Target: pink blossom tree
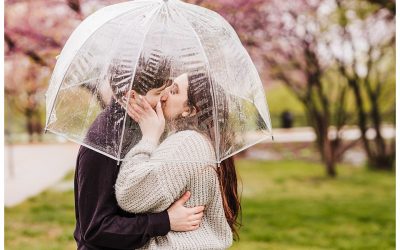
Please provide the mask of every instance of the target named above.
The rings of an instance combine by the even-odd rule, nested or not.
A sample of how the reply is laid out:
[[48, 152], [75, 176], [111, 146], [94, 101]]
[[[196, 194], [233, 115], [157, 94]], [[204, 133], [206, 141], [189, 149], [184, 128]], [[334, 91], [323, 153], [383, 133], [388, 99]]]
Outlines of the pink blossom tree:
[[[6, 105], [16, 113], [7, 115], [6, 120], [14, 119], [19, 115], [25, 118], [25, 128], [28, 132], [31, 140], [34, 133], [41, 135], [43, 126], [44, 95], [51, 71], [54, 67], [56, 61], [56, 57], [60, 52], [67, 39], [74, 29], [85, 17], [103, 6], [123, 1], [110, 0], [104, 1], [88, 1], [70, 0], [66, 1], [54, 0], [5, 0], [5, 25], [4, 29], [5, 49], [5, 83]], [[10, 122], [6, 122], [6, 131], [10, 131], [14, 129]]]

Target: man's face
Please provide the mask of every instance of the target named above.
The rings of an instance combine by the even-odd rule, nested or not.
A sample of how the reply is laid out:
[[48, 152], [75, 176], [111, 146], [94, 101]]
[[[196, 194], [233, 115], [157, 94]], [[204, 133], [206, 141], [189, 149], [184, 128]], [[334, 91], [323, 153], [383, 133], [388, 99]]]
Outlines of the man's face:
[[[154, 109], [155, 109], [157, 104], [161, 97], [165, 89], [169, 86], [170, 82], [171, 81], [167, 81], [163, 86], [149, 90], [144, 96], [147, 101], [152, 107]], [[135, 102], [139, 103], [139, 94], [134, 90], [132, 90], [126, 93], [126, 98], [129, 98], [130, 102]]]
[[160, 99], [163, 92], [166, 87], [167, 84], [166, 84], [162, 86], [162, 87], [149, 90], [146, 94], [145, 97], [149, 104], [155, 109], [155, 108], [157, 104]]

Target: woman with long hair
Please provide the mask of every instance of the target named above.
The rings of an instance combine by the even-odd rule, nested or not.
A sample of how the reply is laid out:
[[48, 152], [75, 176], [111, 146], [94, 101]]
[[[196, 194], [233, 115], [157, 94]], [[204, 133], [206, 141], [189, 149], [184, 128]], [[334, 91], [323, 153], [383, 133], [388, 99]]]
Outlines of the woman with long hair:
[[[184, 74], [178, 76], [166, 90], [154, 111], [144, 97], [140, 99], [140, 103], [132, 102], [127, 109], [130, 116], [139, 124], [142, 134], [142, 140], [129, 151], [121, 167], [115, 186], [117, 201], [121, 208], [129, 212], [135, 213], [156, 212], [165, 210], [187, 190], [191, 191], [191, 197], [185, 205], [189, 207], [205, 205], [204, 211], [192, 215], [191, 227], [192, 231], [182, 232], [174, 228], [165, 236], [152, 238], [143, 248], [148, 249], [166, 248], [171, 249], [227, 249], [232, 243], [233, 235], [238, 236], [238, 216], [240, 212], [240, 203], [237, 190], [237, 177], [233, 158], [227, 158], [217, 166], [216, 161], [216, 151], [227, 144], [234, 137], [225, 132], [223, 136], [215, 132], [215, 124], [223, 122], [228, 113], [225, 99], [221, 90], [218, 95], [219, 103], [217, 110], [212, 102], [214, 97], [208, 77], [201, 73], [188, 75]], [[159, 143], [166, 127], [169, 132], [161, 143]]]

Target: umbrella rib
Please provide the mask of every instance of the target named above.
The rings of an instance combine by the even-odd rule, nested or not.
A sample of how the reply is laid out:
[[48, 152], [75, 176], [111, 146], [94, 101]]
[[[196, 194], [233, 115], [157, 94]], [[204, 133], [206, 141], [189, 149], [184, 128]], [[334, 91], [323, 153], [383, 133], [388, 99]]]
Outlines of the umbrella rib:
[[[136, 74], [136, 70], [138, 65], [140, 54], [143, 49], [145, 40], [146, 40], [146, 36], [148, 35], [149, 31], [155, 20], [157, 16], [161, 10], [163, 5], [160, 5], [158, 9], [155, 13], [147, 29], [144, 33], [142, 42], [139, 50], [138, 57], [136, 60], [136, 63], [134, 67], [134, 71], [132, 75], [134, 76]], [[121, 151], [122, 149], [122, 144], [124, 137], [125, 126], [126, 122], [127, 112], [125, 112], [123, 124], [122, 133], [121, 139], [118, 152], [118, 158], [120, 158]], [[132, 88], [134, 77], [133, 76], [130, 84], [129, 87], [130, 90]], [[127, 102], [128, 104], [129, 102], [130, 96], [129, 95]]]
[[[116, 16], [102, 24], [94, 30], [93, 31], [87, 38], [83, 43], [82, 45], [77, 51], [73, 57], [72, 56], [71, 62], [75, 59], [79, 52], [81, 47], [101, 28], [106, 24], [106, 23], [118, 18], [122, 15], [124, 15], [133, 10], [131, 9], [129, 9], [125, 11]], [[49, 118], [53, 112], [55, 105], [56, 100], [67, 72], [68, 72], [71, 66], [71, 64], [69, 64], [63, 75], [60, 85], [57, 89], [57, 91], [54, 96], [52, 103], [52, 107], [49, 113]], [[47, 128], [49, 120], [46, 116], [46, 124], [45, 131], [49, 130]], [[53, 77], [53, 75], [50, 80], [51, 83]]]
[[90, 81], [100, 79], [99, 77], [94, 77], [96, 78], [91, 78], [77, 83], [73, 84], [70, 85], [65, 87], [61, 87], [60, 90], [65, 90], [73, 87], [78, 86], [82, 84], [90, 82]]
[[[210, 76], [210, 65], [201, 41], [196, 31], [186, 17], [181, 15], [182, 14], [177, 11], [175, 11], [178, 15], [182, 17], [182, 18], [187, 24], [193, 32], [200, 47], [200, 49], [204, 57], [205, 63], [206, 63], [207, 73], [209, 77], [211, 89], [213, 100], [214, 108], [218, 106], [217, 101], [215, 95], [214, 87], [212, 83], [212, 80]], [[220, 159], [220, 154], [219, 150], [220, 144], [219, 140], [220, 140], [218, 132], [219, 130], [219, 126], [216, 115], [217, 116], [216, 112], [213, 112], [214, 126], [215, 133], [214, 133], [216, 140], [216, 149], [217, 161], [221, 160]]]
[[[111, 44], [111, 49], [107, 52], [105, 57], [106, 61], [110, 61], [113, 55], [113, 54], [121, 43], [120, 39], [122, 34], [125, 28], [130, 26], [130, 24], [126, 24], [124, 25], [120, 23], [118, 23], [118, 27], [122, 27], [121, 28], [116, 34], [114, 38], [112, 39]], [[90, 99], [89, 106], [86, 113], [86, 117], [88, 117], [91, 111], [91, 107], [95, 99], [95, 95], [92, 95]], [[100, 73], [100, 79], [106, 76], [107, 74], [107, 67], [103, 67], [103, 68]], [[86, 121], [83, 125], [82, 127], [87, 127], [88, 123], [91, 122], [87, 118]], [[126, 80], [122, 79], [117, 83], [120, 84]], [[99, 81], [96, 85], [95, 89], [97, 92], [97, 88], [99, 84]], [[120, 153], [120, 149], [118, 152], [118, 157]], [[124, 120], [124, 126], [125, 124], [125, 118]], [[122, 15], [118, 16], [121, 17], [121, 16]], [[128, 14], [123, 14], [126, 15]], [[123, 129], [122, 132], [124, 131]]]

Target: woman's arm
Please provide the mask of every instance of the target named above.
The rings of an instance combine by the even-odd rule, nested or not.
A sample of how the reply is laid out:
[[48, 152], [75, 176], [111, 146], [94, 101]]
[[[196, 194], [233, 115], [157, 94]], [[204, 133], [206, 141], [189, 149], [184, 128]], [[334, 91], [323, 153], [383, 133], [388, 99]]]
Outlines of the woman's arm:
[[[212, 148], [203, 136], [194, 131], [183, 131], [172, 135], [155, 150], [156, 145], [148, 141], [144, 140], [140, 141], [127, 155], [127, 161], [122, 164], [115, 187], [117, 200], [122, 209], [133, 213], [154, 212], [162, 211], [166, 209], [186, 191], [189, 183], [194, 181], [203, 182], [204, 188], [209, 188], [209, 182], [214, 182], [213, 173], [210, 174], [211, 168], [206, 162], [214, 161]], [[203, 190], [208, 193], [209, 190]]]
[[119, 205], [123, 210], [134, 213], [155, 212], [155, 209], [150, 209], [149, 204], [158, 208], [159, 204], [167, 202], [170, 204], [174, 201], [167, 196], [159, 182], [157, 174], [155, 173], [161, 162], [156, 162], [150, 161], [150, 156], [157, 146], [154, 142], [146, 140], [142, 140], [126, 155], [126, 161], [122, 162], [115, 186], [116, 199]]

